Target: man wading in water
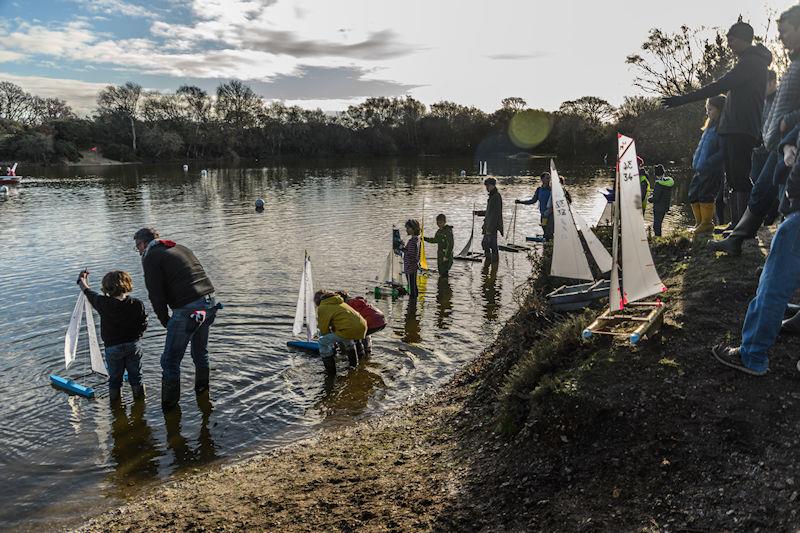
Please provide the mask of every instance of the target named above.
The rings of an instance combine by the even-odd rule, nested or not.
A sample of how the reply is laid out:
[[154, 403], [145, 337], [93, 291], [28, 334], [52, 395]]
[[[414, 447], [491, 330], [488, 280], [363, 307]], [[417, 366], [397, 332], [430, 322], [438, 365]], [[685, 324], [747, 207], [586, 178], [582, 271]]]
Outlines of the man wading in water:
[[[198, 395], [209, 389], [209, 361], [207, 347], [210, 327], [213, 323], [219, 306], [214, 297], [214, 288], [200, 263], [191, 250], [172, 241], [159, 239], [159, 233], [153, 228], [142, 228], [134, 234], [135, 247], [141, 256], [145, 282], [152, 307], [160, 322], [167, 330], [164, 351], [161, 357], [162, 375], [162, 407], [165, 411], [173, 409], [178, 403], [180, 396], [180, 364], [187, 346], [191, 341], [191, 354], [195, 367], [195, 390]], [[173, 311], [171, 317], [167, 307]]]
[[478, 210], [474, 211], [475, 216], [485, 216], [482, 229], [483, 236], [482, 245], [484, 252], [486, 262], [493, 263], [499, 261], [498, 239], [497, 234], [503, 235], [502, 197], [496, 187], [496, 180], [493, 178], [487, 178], [484, 182], [488, 195], [486, 210]]

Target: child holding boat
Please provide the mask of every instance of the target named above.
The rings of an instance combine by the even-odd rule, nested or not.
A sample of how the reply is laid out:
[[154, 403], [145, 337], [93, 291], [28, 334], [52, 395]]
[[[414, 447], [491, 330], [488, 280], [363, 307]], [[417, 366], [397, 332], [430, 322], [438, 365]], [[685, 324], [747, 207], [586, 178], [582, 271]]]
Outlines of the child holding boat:
[[[317, 307], [318, 321], [320, 336], [318, 341], [322, 360], [326, 371], [330, 375], [336, 375], [334, 352], [335, 345], [339, 343], [345, 346], [349, 354], [355, 355], [354, 341], [359, 341], [364, 339], [368, 328], [366, 320], [355, 310], [344, 302], [341, 296], [333, 292], [320, 290], [315, 293], [314, 302]], [[349, 357], [352, 365], [354, 359]]]
[[80, 273], [77, 282], [89, 303], [96, 309], [101, 319], [101, 335], [105, 348], [105, 356], [109, 377], [110, 402], [117, 402], [121, 401], [121, 390], [124, 372], [128, 371], [128, 378], [134, 400], [144, 399], [145, 391], [141, 376], [141, 360], [142, 354], [139, 341], [147, 327], [147, 315], [142, 301], [128, 295], [133, 289], [132, 279], [129, 273], [122, 271], [111, 271], [104, 276], [101, 283], [103, 296], [91, 289], [88, 284], [89, 272], [85, 270]]
[[451, 225], [447, 225], [446, 215], [440, 213], [436, 218], [438, 228], [433, 238], [424, 237], [425, 241], [430, 243], [437, 244], [437, 269], [440, 277], [445, 277], [449, 275], [449, 271], [453, 264], [453, 250], [454, 244], [453, 229]]

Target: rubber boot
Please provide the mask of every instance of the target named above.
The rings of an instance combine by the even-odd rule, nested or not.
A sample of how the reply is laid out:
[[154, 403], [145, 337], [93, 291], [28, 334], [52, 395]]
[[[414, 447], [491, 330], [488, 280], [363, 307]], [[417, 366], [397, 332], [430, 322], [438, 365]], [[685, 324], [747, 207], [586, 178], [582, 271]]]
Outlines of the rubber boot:
[[371, 355], [372, 351], [372, 341], [370, 336], [367, 336], [362, 342], [365, 357], [367, 357]]
[[195, 381], [195, 385], [194, 387], [196, 394], [201, 394], [209, 389], [209, 368], [196, 368]]
[[329, 376], [336, 376], [336, 366], [334, 357], [323, 357], [322, 360], [325, 370], [326, 374]]
[[713, 222], [714, 210], [714, 203], [698, 203], [698, 210], [700, 215], [698, 224], [695, 228], [695, 234], [701, 234], [710, 233], [714, 228]]
[[116, 404], [121, 402], [121, 388], [109, 388], [109, 399], [111, 404]]
[[355, 341], [355, 346], [358, 359], [360, 361], [365, 358], [366, 355], [365, 350], [365, 340]]
[[144, 383], [137, 385], [131, 385], [132, 394], [134, 401], [143, 400], [146, 396], [146, 391]]
[[162, 389], [161, 393], [162, 403], [162, 410], [166, 412], [174, 409], [178, 404], [180, 396], [180, 380], [169, 380], [162, 377]]
[[357, 367], [358, 363], [358, 357], [356, 349], [355, 343], [352, 342], [347, 344], [345, 349], [349, 364], [353, 368]]
[[744, 240], [755, 236], [761, 224], [761, 218], [752, 213], [749, 208], [746, 208], [739, 222], [729, 236], [721, 240], [709, 240], [707, 246], [710, 251], [723, 252], [731, 256], [737, 256], [741, 255], [741, 247]]
[[691, 203], [691, 207], [695, 222], [695, 225], [690, 229], [696, 231], [698, 226], [701, 224], [701, 212], [699, 203]]
[[789, 334], [796, 335], [800, 334], [800, 313], [796, 313], [793, 317], [782, 321], [780, 332], [783, 334]]

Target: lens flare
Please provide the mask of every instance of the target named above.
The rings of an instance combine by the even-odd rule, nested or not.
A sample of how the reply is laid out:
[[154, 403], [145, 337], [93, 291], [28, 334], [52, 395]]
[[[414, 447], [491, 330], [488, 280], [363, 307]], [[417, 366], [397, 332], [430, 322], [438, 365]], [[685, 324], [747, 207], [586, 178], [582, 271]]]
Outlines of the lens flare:
[[532, 148], [545, 140], [549, 134], [551, 129], [551, 122], [548, 114], [540, 110], [526, 110], [516, 114], [509, 123], [509, 137], [516, 146], [523, 149], [527, 149]]

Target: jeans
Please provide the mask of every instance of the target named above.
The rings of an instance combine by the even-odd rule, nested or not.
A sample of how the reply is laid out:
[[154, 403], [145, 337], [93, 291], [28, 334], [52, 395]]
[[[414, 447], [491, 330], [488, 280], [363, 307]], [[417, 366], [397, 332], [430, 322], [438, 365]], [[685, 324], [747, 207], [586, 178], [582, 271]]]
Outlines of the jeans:
[[492, 261], [493, 262], [499, 260], [499, 254], [497, 233], [493, 233], [489, 234], [484, 234], [482, 241], [482, 246], [486, 260]]
[[662, 236], [662, 223], [665, 216], [669, 209], [669, 207], [665, 208], [658, 206], [653, 206], [653, 228], [655, 236]]
[[320, 356], [323, 358], [333, 358], [335, 346], [338, 343], [348, 344], [354, 341], [343, 338], [332, 332], [319, 337], [318, 342], [320, 350]]
[[761, 371], [768, 369], [769, 364], [768, 351], [774, 344], [779, 333], [786, 307], [791, 297], [800, 284], [800, 211], [789, 215], [779, 227], [772, 241], [771, 248], [761, 275], [756, 295], [749, 305], [742, 332], [741, 357], [743, 363], [752, 370]]
[[137, 386], [141, 384], [141, 371], [142, 367], [141, 362], [142, 353], [138, 341], [134, 341], [105, 347], [105, 357], [109, 375], [109, 389], [120, 389], [122, 385], [124, 372], [127, 370], [129, 384], [133, 387]]
[[[191, 355], [196, 369], [208, 369], [209, 363], [207, 346], [209, 335], [209, 328], [213, 324], [217, 310], [217, 305], [213, 294], [203, 297], [183, 307], [172, 310], [172, 314], [167, 325], [167, 332], [164, 351], [161, 357], [162, 377], [168, 380], [178, 380], [180, 376], [180, 364], [187, 347], [191, 341]], [[206, 310], [206, 318], [200, 323], [190, 317], [197, 310]]]
[[[773, 183], [773, 178], [780, 158], [782, 165], [782, 158], [776, 151], [771, 151], [761, 167], [760, 172], [754, 167], [753, 174], [758, 173], [751, 192], [748, 204], [750, 211], [758, 217], [764, 217], [778, 200], [778, 187]], [[754, 165], [758, 163], [756, 156], [754, 154], [753, 161]]]
[[408, 285], [408, 290], [410, 297], [415, 298], [418, 296], [418, 292], [417, 277], [418, 271], [414, 271], [406, 274]]

